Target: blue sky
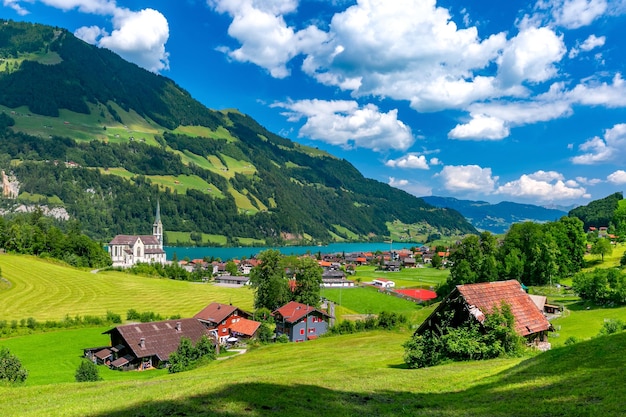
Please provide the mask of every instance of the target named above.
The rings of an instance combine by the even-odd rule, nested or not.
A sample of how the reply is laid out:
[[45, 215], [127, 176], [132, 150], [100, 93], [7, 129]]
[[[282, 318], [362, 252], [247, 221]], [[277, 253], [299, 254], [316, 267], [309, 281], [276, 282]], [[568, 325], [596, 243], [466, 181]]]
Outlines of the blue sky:
[[171, 78], [211, 109], [237, 108], [273, 131], [298, 142], [323, 149], [354, 164], [364, 175], [418, 195], [434, 195], [496, 202], [504, 200], [545, 205], [583, 204], [624, 189], [626, 178], [626, 0], [539, 0], [533, 1], [455, 0], [177, 0], [2, 0], [1, 17], [50, 24], [66, 28], [87, 42], [112, 50], [151, 71]]

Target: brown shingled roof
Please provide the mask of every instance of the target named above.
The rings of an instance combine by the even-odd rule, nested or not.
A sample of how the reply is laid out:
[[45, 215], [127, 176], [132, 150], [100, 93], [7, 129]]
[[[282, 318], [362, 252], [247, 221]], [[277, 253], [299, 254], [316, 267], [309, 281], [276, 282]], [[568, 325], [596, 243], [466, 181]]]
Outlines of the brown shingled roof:
[[484, 319], [484, 315], [492, 312], [496, 306], [499, 308], [503, 302], [508, 304], [515, 319], [515, 329], [518, 334], [524, 336], [541, 331], [548, 330], [551, 325], [529, 296], [522, 288], [518, 281], [514, 280], [502, 281], [484, 283], [460, 285], [456, 287], [470, 309], [470, 313], [474, 315], [481, 323]]
[[316, 312], [327, 317], [331, 317], [325, 312], [310, 306], [300, 303], [292, 301], [274, 311], [273, 314], [279, 313], [284, 319], [284, 321], [290, 323], [294, 323], [311, 313]]
[[218, 324], [222, 322], [236, 311], [237, 307], [230, 305], [223, 304], [214, 302], [210, 304], [194, 316], [194, 318]]
[[[165, 361], [169, 359], [169, 355], [177, 349], [182, 337], [187, 337], [195, 344], [203, 335], [207, 334], [206, 328], [199, 320], [192, 318], [185, 319], [169, 320], [157, 322], [141, 323], [119, 326], [104, 333], [118, 332], [124, 340], [126, 345], [137, 358], [156, 356], [161, 360]], [[144, 348], [141, 347], [141, 339], [144, 339]], [[176, 329], [179, 322], [180, 324], [180, 331]]]

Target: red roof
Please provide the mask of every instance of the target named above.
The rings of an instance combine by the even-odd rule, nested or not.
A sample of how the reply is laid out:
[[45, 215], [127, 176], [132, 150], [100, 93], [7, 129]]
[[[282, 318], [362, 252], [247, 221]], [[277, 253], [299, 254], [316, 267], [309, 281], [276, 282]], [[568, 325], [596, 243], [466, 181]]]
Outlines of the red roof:
[[514, 280], [507, 281], [501, 281], [484, 283], [460, 285], [456, 287], [470, 309], [470, 313], [478, 320], [482, 322], [487, 314], [491, 313], [495, 308], [500, 306], [503, 302], [508, 304], [515, 319], [515, 329], [517, 333], [523, 336], [538, 332], [548, 330], [551, 325], [529, 296], [522, 288], [518, 281]]
[[294, 323], [304, 317], [314, 312], [330, 317], [328, 314], [311, 306], [300, 303], [292, 301], [287, 304], [274, 311], [273, 314], [277, 313], [284, 318], [285, 322]]
[[223, 304], [214, 302], [210, 304], [194, 316], [194, 318], [218, 324], [220, 323], [237, 311], [237, 307], [230, 305]]
[[251, 337], [255, 334], [259, 327], [260, 327], [261, 323], [256, 321], [250, 320], [244, 318], [240, 318], [234, 323], [229, 326], [230, 330], [236, 333]]

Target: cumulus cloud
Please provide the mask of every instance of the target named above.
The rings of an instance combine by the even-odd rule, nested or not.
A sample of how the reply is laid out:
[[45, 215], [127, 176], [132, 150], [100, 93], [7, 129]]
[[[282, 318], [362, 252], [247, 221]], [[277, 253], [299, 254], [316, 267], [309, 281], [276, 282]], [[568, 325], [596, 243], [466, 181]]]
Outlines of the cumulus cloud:
[[[105, 29], [94, 26], [86, 26], [77, 29], [74, 34], [88, 43], [107, 48], [117, 53], [124, 58], [151, 71], [156, 72], [169, 68], [168, 53], [165, 48], [169, 35], [169, 26], [167, 20], [159, 11], [149, 8], [136, 11], [117, 6], [115, 0], [37, 0], [45, 5], [66, 11], [75, 9], [80, 12], [112, 17], [113, 29], [110, 33]], [[4, 4], [17, 10], [20, 6], [18, 0], [4, 0]]]
[[84, 41], [91, 44], [95, 44], [100, 36], [108, 36], [108, 33], [104, 29], [97, 26], [85, 26], [77, 29], [74, 33], [75, 36]]
[[495, 193], [514, 197], [532, 199], [542, 201], [574, 200], [580, 198], [590, 198], [585, 188], [581, 186], [574, 180], [565, 180], [562, 174], [554, 171], [538, 171], [532, 174], [524, 174], [518, 179], [507, 183], [498, 187]]
[[530, 27], [520, 31], [518, 35], [509, 41], [499, 60], [498, 79], [503, 85], [508, 86], [520, 84], [526, 81], [533, 83], [543, 82], [553, 77], [558, 72], [555, 64], [561, 60], [566, 51], [562, 36], [558, 36], [553, 30], [545, 27], [540, 28]]
[[291, 74], [286, 64], [294, 57], [318, 47], [326, 41], [328, 35], [312, 25], [298, 31], [288, 26], [282, 15], [294, 12], [298, 4], [298, 0], [273, 0], [269, 1], [243, 0], [239, 1], [221, 0], [209, 0], [208, 4], [213, 7], [216, 11], [229, 14], [233, 19], [228, 31], [229, 35], [239, 41], [242, 47], [232, 50], [224, 46], [218, 49], [228, 54], [231, 58], [241, 62], [250, 62], [268, 70], [273, 77], [283, 78]]
[[355, 101], [348, 101], [302, 100], [274, 104], [273, 107], [281, 107], [288, 110], [284, 115], [288, 117], [289, 121], [296, 122], [303, 118], [307, 120], [299, 131], [299, 136], [321, 141], [346, 148], [367, 148], [377, 151], [389, 149], [406, 150], [415, 142], [410, 128], [398, 119], [397, 109], [391, 110], [385, 113], [380, 111], [378, 107], [372, 104], [361, 106]]
[[608, 8], [607, 0], [553, 0], [549, 2], [553, 6], [552, 13], [555, 23], [568, 29], [576, 29], [581, 27], [590, 25], [595, 20], [604, 14]]
[[626, 171], [622, 170], [618, 170], [607, 176], [607, 181], [608, 181], [616, 185], [619, 185], [626, 184]]
[[166, 18], [159, 12], [153, 9], [144, 9], [138, 12], [134, 12], [124, 9], [117, 11], [113, 19], [115, 29], [108, 35], [102, 36], [96, 43], [100, 46], [113, 50], [126, 59], [154, 72], [169, 68], [168, 54], [165, 49], [165, 44], [169, 37], [169, 27]]
[[576, 181], [579, 183], [586, 185], [590, 185], [591, 186], [596, 185], [602, 182], [602, 180], [595, 178], [577, 177], [576, 176]]
[[386, 166], [394, 168], [398, 168], [419, 169], [428, 170], [429, 166], [425, 156], [415, 153], [410, 153], [396, 160], [391, 159], [385, 162]]
[[598, 105], [602, 105], [608, 107], [622, 107], [626, 106], [626, 85], [620, 73], [613, 75], [612, 83], [600, 82], [593, 78], [577, 85], [567, 94], [568, 99], [574, 103], [593, 106]]
[[3, 5], [12, 9], [18, 14], [22, 16], [26, 15], [29, 13], [27, 9], [23, 8], [19, 3], [19, 0], [3, 0]]
[[580, 145], [578, 149], [584, 153], [572, 158], [573, 164], [588, 165], [617, 160], [625, 156], [626, 152], [626, 124], [618, 124], [606, 130], [603, 138], [597, 137], [592, 138]]
[[397, 179], [393, 177], [389, 177], [388, 184], [393, 187], [401, 189], [413, 195], [418, 196], [428, 196], [432, 195], [432, 187], [416, 182], [405, 179]]
[[478, 192], [486, 194], [492, 193], [499, 177], [492, 176], [491, 168], [483, 168], [477, 165], [472, 165], [452, 166], [448, 165], [443, 168], [441, 172], [437, 175], [442, 179], [444, 188], [449, 191], [456, 192]]
[[465, 124], [459, 124], [448, 133], [448, 137], [454, 139], [467, 139], [490, 140], [497, 140], [505, 138], [509, 135], [509, 129], [503, 120], [499, 118], [483, 114], [470, 114], [471, 120]]
[[572, 58], [576, 57], [581, 51], [586, 52], [590, 51], [598, 47], [603, 47], [606, 41], [606, 37], [604, 36], [597, 37], [593, 34], [580, 44], [577, 44], [577, 46], [571, 49], [568, 55], [571, 59]]

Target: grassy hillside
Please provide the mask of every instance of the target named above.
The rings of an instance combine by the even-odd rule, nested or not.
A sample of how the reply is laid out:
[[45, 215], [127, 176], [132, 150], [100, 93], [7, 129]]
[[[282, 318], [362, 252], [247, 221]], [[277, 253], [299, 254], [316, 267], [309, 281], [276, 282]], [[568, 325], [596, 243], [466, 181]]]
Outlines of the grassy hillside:
[[232, 303], [246, 309], [252, 309], [253, 294], [249, 288], [225, 288], [212, 285], [177, 281], [166, 279], [140, 277], [119, 272], [103, 272], [96, 274], [67, 267], [32, 257], [5, 254], [0, 256], [0, 266], [3, 278], [11, 284], [0, 285], [0, 317], [4, 320], [21, 319], [32, 317], [39, 321], [48, 320], [60, 320], [67, 315], [93, 315], [102, 316], [109, 310], [124, 316], [129, 308], [139, 311], [151, 311], [166, 316], [178, 314], [184, 317], [192, 316], [211, 302]]
[[4, 416], [161, 416], [165, 415], [260, 416], [404, 416], [411, 415], [449, 417], [474, 416], [623, 416], [623, 400], [626, 390], [621, 372], [626, 363], [621, 347], [626, 343], [626, 333], [601, 338], [530, 357], [450, 364], [427, 369], [411, 370], [404, 368], [402, 344], [408, 334], [373, 332], [364, 334], [330, 337], [307, 343], [267, 346], [225, 361], [219, 361], [197, 370], [176, 375], [159, 375], [149, 380], [109, 381], [94, 383], [69, 383], [11, 388], [0, 387], [0, 413]]

